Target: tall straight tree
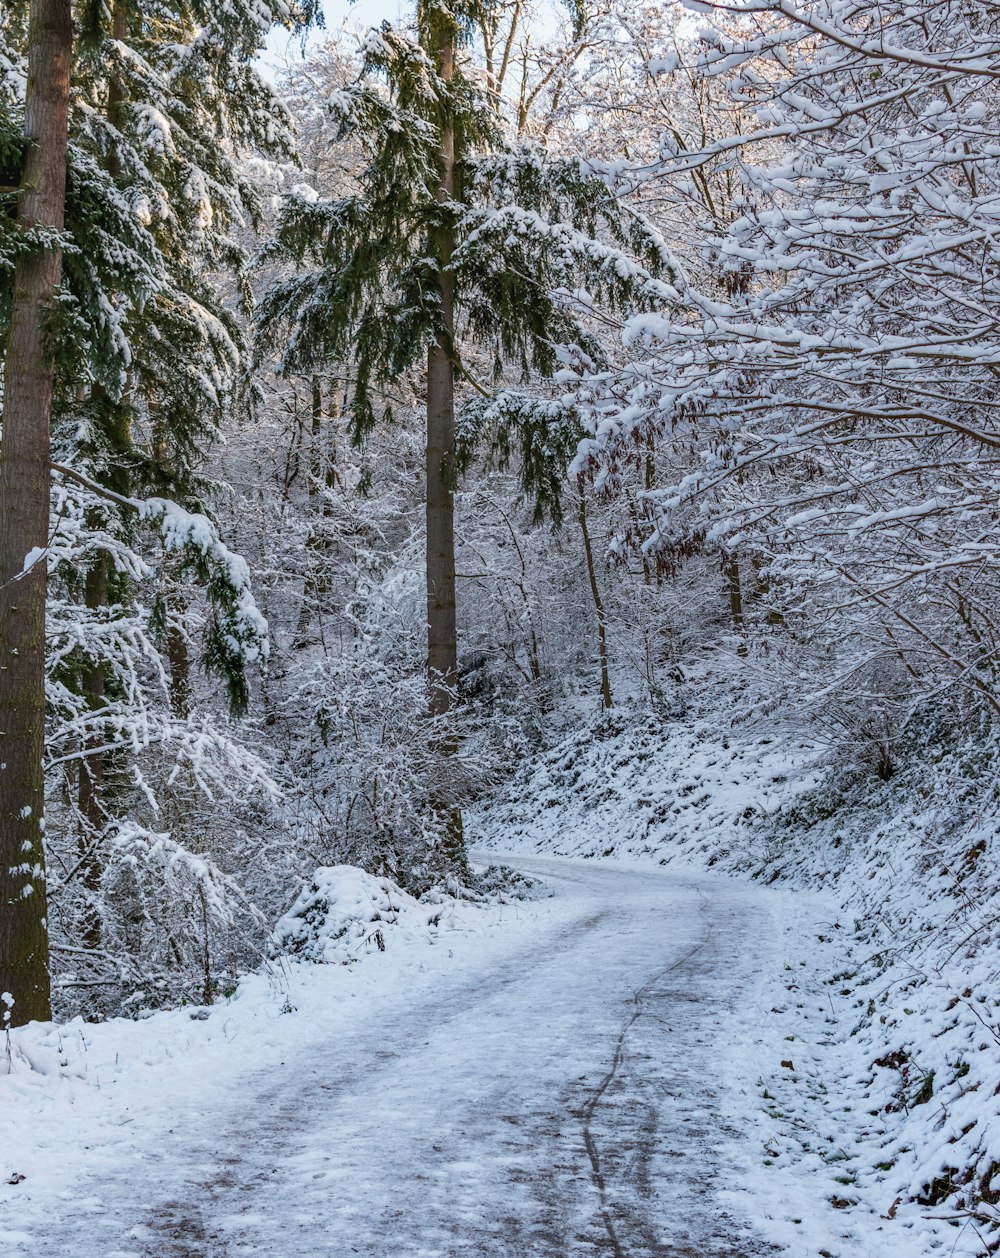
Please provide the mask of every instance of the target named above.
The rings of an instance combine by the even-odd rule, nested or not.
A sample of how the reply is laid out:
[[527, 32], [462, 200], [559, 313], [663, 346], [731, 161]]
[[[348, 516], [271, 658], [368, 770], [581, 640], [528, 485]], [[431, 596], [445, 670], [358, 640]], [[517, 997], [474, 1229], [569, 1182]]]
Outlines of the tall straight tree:
[[[455, 284], [451, 266], [455, 241], [454, 230], [447, 207], [455, 200], [456, 151], [455, 121], [446, 93], [442, 93], [436, 121], [440, 143], [437, 196], [442, 211], [430, 234], [430, 255], [440, 299], [440, 332], [428, 343], [426, 398], [427, 423], [426, 486], [426, 574], [430, 711], [436, 717], [449, 712], [458, 676], [453, 476], [450, 467], [455, 434], [455, 371], [453, 348], [455, 341]], [[440, 3], [430, 0], [420, 11], [420, 41], [429, 52], [440, 81], [448, 90], [454, 81], [457, 31], [453, 15]]]
[[[655, 276], [672, 268], [661, 239], [638, 215], [626, 215], [608, 188], [578, 161], [554, 159], [538, 148], [507, 143], [497, 111], [468, 74], [462, 52], [483, 7], [464, 0], [418, 0], [414, 38], [386, 23], [364, 42], [359, 79], [330, 98], [339, 139], [354, 138], [368, 159], [355, 194], [329, 201], [299, 195], [288, 198], [270, 254], [296, 271], [267, 291], [258, 310], [262, 346], [281, 346], [281, 370], [300, 375], [333, 364], [350, 363], [354, 384], [349, 410], [355, 439], [360, 442], [381, 413], [388, 417], [387, 395], [422, 375], [426, 426], [428, 712], [443, 726], [442, 753], [455, 749], [448, 723], [457, 679], [454, 488], [471, 451], [490, 440], [502, 459], [518, 449], [524, 486], [557, 515], [563, 471], [583, 431], [560, 404], [499, 387], [512, 368], [524, 384], [553, 375], [560, 362], [559, 345], [577, 346], [588, 357], [601, 353], [586, 327], [595, 303], [636, 308], [677, 295]], [[453, 803], [432, 801], [441, 853], [453, 869], [465, 865], [460, 812]], [[493, 369], [489, 386], [474, 379], [466, 357], [473, 346]], [[456, 413], [456, 387], [461, 384], [469, 398]]]
[[[270, 7], [255, 0], [173, 0], [169, 3], [9, 0], [0, 9], [0, 359], [3, 370], [3, 424], [0, 451], [0, 991], [14, 1001], [8, 1023], [47, 1015], [50, 1006], [42, 834], [43, 749], [82, 762], [78, 797], [84, 859], [73, 873], [95, 894], [114, 821], [104, 797], [105, 753], [121, 736], [123, 699], [107, 682], [129, 648], [120, 620], [127, 614], [145, 641], [159, 631], [158, 608], [141, 599], [129, 610], [125, 574], [157, 575], [137, 551], [151, 542], [160, 569], [192, 576], [206, 587], [209, 605], [201, 660], [206, 671], [224, 679], [237, 712], [247, 705], [246, 662], [260, 658], [266, 639], [242, 569], [220, 545], [208, 520], [176, 509], [163, 498], [141, 503], [134, 495], [158, 491], [189, 508], [200, 507], [196, 460], [234, 394], [241, 371], [239, 322], [227, 309], [218, 276], [241, 271], [243, 259], [232, 232], [257, 216], [257, 191], [241, 170], [241, 159], [254, 148], [285, 159], [293, 147], [286, 113], [252, 68], [254, 55], [275, 21], [293, 26], [313, 19], [313, 0]], [[45, 609], [49, 614], [49, 742], [44, 737]], [[59, 517], [50, 514], [50, 468], [62, 481]], [[96, 942], [97, 918], [88, 913], [85, 941]], [[10, 185], [20, 184], [16, 223]], [[156, 542], [146, 525], [161, 524]]]
[[26, 145], [17, 221], [30, 246], [21, 253], [15, 266], [11, 318], [4, 365], [2, 432], [0, 436], [0, 997], [3, 1017], [12, 1026], [51, 1016], [44, 850], [43, 846], [46, 565], [44, 555], [49, 529], [50, 432], [55, 370], [48, 335], [61, 275], [61, 234], [64, 216], [73, 27], [70, 0], [33, 0], [30, 11], [28, 71], [24, 124]]

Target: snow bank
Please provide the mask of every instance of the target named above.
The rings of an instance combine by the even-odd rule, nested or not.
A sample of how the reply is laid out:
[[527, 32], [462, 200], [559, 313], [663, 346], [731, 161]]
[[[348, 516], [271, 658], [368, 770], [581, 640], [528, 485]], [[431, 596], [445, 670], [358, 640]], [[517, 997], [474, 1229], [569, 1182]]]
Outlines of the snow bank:
[[277, 923], [272, 938], [273, 955], [286, 955], [303, 960], [329, 964], [348, 964], [368, 953], [433, 942], [443, 924], [447, 924], [453, 913], [452, 902], [443, 896], [434, 904], [418, 901], [386, 877], [375, 876], [351, 865], [320, 867], [289, 910]]
[[270, 944], [271, 956], [328, 964], [349, 964], [372, 952], [394, 951], [436, 942], [440, 932], [453, 928], [463, 903], [487, 907], [548, 898], [553, 892], [544, 882], [503, 865], [492, 864], [474, 874], [471, 886], [461, 888], [461, 899], [435, 888], [417, 900], [389, 879], [346, 865], [318, 868], [291, 908], [276, 924]]
[[[727, 735], [716, 718], [665, 721], [653, 714], [623, 709], [574, 734], [525, 767], [500, 796], [478, 815], [486, 845], [507, 851], [550, 852], [556, 855], [653, 858], [661, 864], [716, 865], [741, 869], [766, 860], [772, 845], [768, 818], [819, 780], [814, 749], [803, 743], [793, 746], [765, 736]], [[477, 813], [471, 814], [470, 830], [477, 829]]]
[[825, 881], [838, 888], [846, 937], [837, 971], [826, 977], [827, 999], [837, 1001], [840, 1016], [823, 1052], [807, 1073], [823, 1084], [825, 1096], [815, 1121], [829, 1126], [834, 1097], [853, 1099], [852, 1140], [842, 1148], [839, 1170], [846, 1200], [877, 1202], [882, 1210], [952, 1221], [975, 1253], [985, 1253], [1000, 1231], [1000, 942], [996, 906], [1000, 897], [1000, 811], [995, 784], [1000, 757], [980, 745], [934, 753], [932, 747], [888, 784], [850, 781], [840, 793], [830, 787], [809, 793], [780, 819], [780, 839], [769, 872], [799, 883]]

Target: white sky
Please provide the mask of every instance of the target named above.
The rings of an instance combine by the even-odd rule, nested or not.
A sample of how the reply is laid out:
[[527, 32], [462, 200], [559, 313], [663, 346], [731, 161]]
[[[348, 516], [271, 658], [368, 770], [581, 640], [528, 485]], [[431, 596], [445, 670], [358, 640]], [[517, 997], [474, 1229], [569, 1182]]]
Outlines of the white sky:
[[[321, 41], [345, 25], [347, 30], [364, 30], [387, 19], [395, 21], [401, 16], [408, 16], [414, 7], [413, 0], [356, 0], [355, 4], [347, 0], [324, 0], [326, 30], [311, 31], [307, 39], [307, 44]], [[301, 39], [278, 28], [271, 35], [261, 59], [261, 69], [269, 77], [286, 61], [301, 59]]]
[[[348, 31], [362, 32], [386, 19], [393, 21], [411, 17], [414, 11], [416, 0], [352, 0], [324, 0], [326, 30], [310, 31], [306, 43], [307, 47], [323, 40], [343, 27]], [[271, 79], [284, 63], [302, 59], [302, 40], [276, 27], [269, 39], [259, 62], [259, 68], [266, 78]], [[547, 0], [540, 7], [540, 20], [544, 27], [554, 21], [553, 0]]]

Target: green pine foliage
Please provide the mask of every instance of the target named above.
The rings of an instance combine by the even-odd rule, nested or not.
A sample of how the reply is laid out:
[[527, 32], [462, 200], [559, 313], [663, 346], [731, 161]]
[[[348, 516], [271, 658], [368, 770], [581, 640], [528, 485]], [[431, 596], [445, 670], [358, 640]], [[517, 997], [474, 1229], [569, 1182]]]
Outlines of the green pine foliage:
[[[287, 112], [251, 63], [266, 33], [276, 22], [295, 27], [316, 17], [316, 4], [168, 3], [86, 0], [75, 9], [77, 31], [62, 316], [55, 339], [61, 369], [56, 431], [73, 432], [79, 469], [100, 479], [123, 461], [122, 434], [132, 440], [129, 485], [115, 483], [116, 490], [160, 490], [192, 503], [199, 493], [193, 470], [240, 386], [246, 345], [226, 290], [246, 296], [246, 257], [238, 236], [260, 221], [259, 193], [246, 172], [245, 157], [254, 153], [279, 162], [291, 158], [295, 146]], [[21, 128], [27, 4], [19, 0], [0, 14], [0, 171], [15, 164]], [[12, 218], [13, 194], [0, 192], [0, 304], [5, 300], [17, 241]]]
[[[53, 457], [112, 495], [92, 495], [84, 516], [91, 537], [80, 536], [84, 564], [103, 553], [118, 565], [121, 545], [157, 550], [158, 535], [142, 529], [138, 513], [116, 501], [158, 495], [203, 513], [205, 489], [197, 470], [227, 411], [243, 401], [246, 342], [233, 298], [246, 297], [247, 256], [239, 238], [260, 222], [259, 193], [245, 171], [248, 154], [286, 162], [295, 150], [286, 109], [254, 69], [253, 59], [271, 25], [300, 26], [316, 18], [316, 4], [250, 4], [215, 1], [146, 4], [128, 0], [84, 0], [73, 13], [77, 30], [61, 298], [51, 334], [58, 367], [53, 423]], [[197, 547], [180, 566], [207, 591], [211, 609], [201, 653], [206, 671], [225, 680], [235, 712], [246, 708], [245, 662], [260, 656], [259, 644], [242, 652], [239, 636], [220, 629], [241, 589], [225, 589], [225, 564], [208, 573]], [[28, 3], [18, 0], [0, 13], [0, 173], [8, 171], [11, 189], [19, 182]], [[0, 191], [0, 327], [9, 309], [10, 284], [17, 253], [35, 240], [15, 228], [16, 193]], [[79, 590], [79, 574], [71, 560], [61, 573], [66, 590]], [[154, 566], [178, 574], [177, 563], [161, 552]]]
[[[594, 306], [631, 312], [676, 296], [661, 277], [674, 274], [668, 251], [651, 224], [622, 206], [608, 187], [578, 160], [552, 157], [537, 145], [518, 145], [506, 138], [497, 112], [460, 63], [452, 82], [442, 81], [425, 49], [427, 24], [444, 16], [461, 36], [472, 22], [462, 5], [440, 3], [418, 7], [418, 41], [387, 23], [367, 37], [356, 82], [329, 99], [338, 138], [360, 142], [368, 161], [352, 194], [332, 201], [288, 196], [267, 257], [291, 270], [265, 294], [257, 313], [263, 351], [280, 351], [280, 370], [289, 375], [349, 362], [353, 384], [350, 408], [354, 439], [359, 443], [386, 408], [382, 396], [421, 363], [430, 344], [446, 345], [466, 391], [477, 394], [460, 421], [459, 465], [467, 465], [475, 447], [492, 446], [502, 461], [519, 449], [519, 467], [526, 491], [534, 495], [540, 513], [559, 516], [559, 482], [582, 431], [556, 400], [537, 401], [535, 385], [558, 371], [562, 346], [573, 346], [594, 360], [603, 353], [589, 326]], [[442, 229], [450, 231], [456, 243], [450, 266], [456, 286], [456, 337], [452, 345], [441, 317], [437, 239]], [[439, 200], [441, 137], [445, 124], [454, 128], [456, 151], [455, 198]], [[465, 361], [472, 351], [491, 362], [491, 380], [480, 383]], [[522, 390], [499, 387], [514, 372]]]
[[[239, 322], [225, 302], [223, 281], [245, 297], [246, 256], [237, 235], [259, 221], [259, 197], [242, 161], [250, 153], [287, 161], [294, 149], [287, 114], [251, 64], [266, 31], [278, 20], [289, 25], [312, 18], [311, 9], [215, 2], [140, 5], [128, 0], [110, 4], [89, 0], [81, 6], [76, 78], [79, 106], [75, 113], [77, 139], [111, 175], [118, 194], [155, 244], [156, 280], [127, 313], [125, 336], [137, 348], [117, 389], [106, 389], [108, 396], [131, 411], [135, 435], [143, 434], [149, 452], [144, 480], [133, 488], [154, 488], [195, 506], [200, 493], [193, 470], [240, 386], [244, 347]], [[121, 288], [110, 284], [112, 304], [121, 302]]]

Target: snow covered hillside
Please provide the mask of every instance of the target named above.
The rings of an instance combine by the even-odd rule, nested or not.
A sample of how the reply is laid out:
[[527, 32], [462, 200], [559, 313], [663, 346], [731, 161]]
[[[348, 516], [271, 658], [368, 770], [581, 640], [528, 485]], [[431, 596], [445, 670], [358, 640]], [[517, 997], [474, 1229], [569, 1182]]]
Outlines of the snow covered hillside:
[[648, 861], [673, 868], [715, 866], [800, 892], [824, 885], [833, 897], [829, 921], [786, 962], [787, 992], [766, 1017], [781, 1025], [787, 1047], [782, 1070], [758, 1081], [757, 1096], [767, 1130], [767, 1161], [775, 1167], [810, 1166], [817, 1171], [814, 1191], [825, 1196], [865, 1236], [872, 1220], [936, 1221], [944, 1252], [995, 1253], [1000, 1215], [1000, 1029], [997, 837], [1000, 826], [993, 746], [959, 745], [942, 730], [923, 731], [900, 771], [887, 782], [823, 767], [816, 752], [750, 734], [716, 710], [714, 717], [656, 718], [622, 710], [565, 739], [529, 766], [474, 820], [478, 842], [498, 849]]

